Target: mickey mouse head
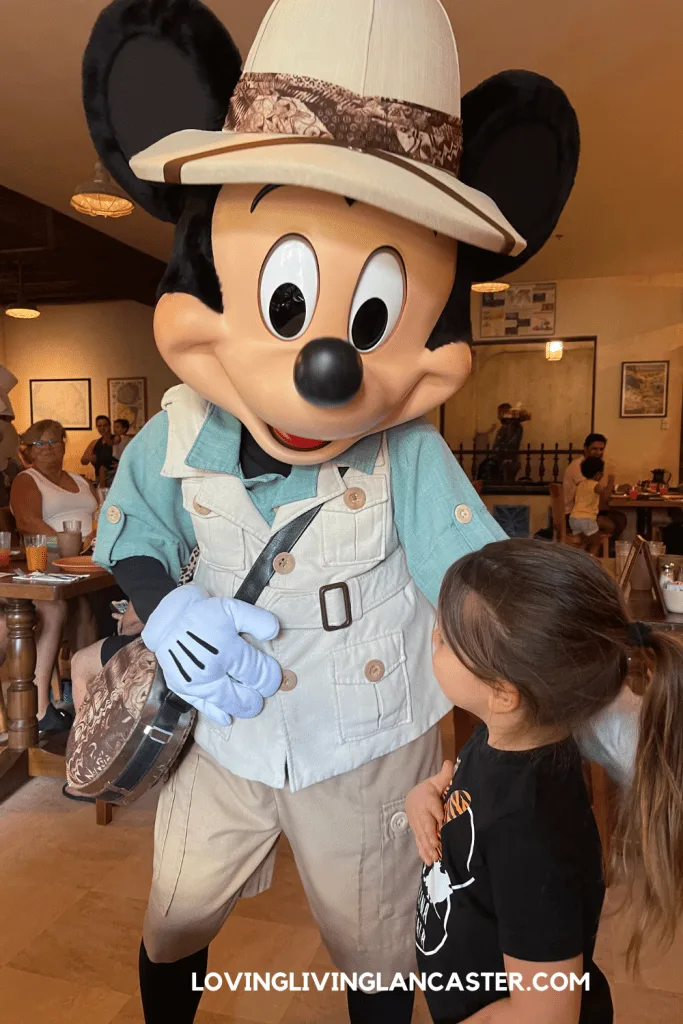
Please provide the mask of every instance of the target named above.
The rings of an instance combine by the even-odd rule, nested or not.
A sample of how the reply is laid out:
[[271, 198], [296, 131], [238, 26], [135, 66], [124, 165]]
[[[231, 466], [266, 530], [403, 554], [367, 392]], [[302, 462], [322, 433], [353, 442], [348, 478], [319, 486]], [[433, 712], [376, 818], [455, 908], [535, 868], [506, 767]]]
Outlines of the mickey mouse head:
[[[116, 0], [99, 17], [84, 59], [84, 98], [89, 127], [99, 155], [116, 180], [151, 214], [176, 223], [175, 241], [155, 319], [155, 338], [165, 361], [184, 382], [243, 422], [263, 449], [282, 462], [308, 464], [333, 459], [361, 437], [420, 416], [454, 394], [469, 374], [469, 300], [472, 281], [501, 277], [522, 265], [549, 238], [571, 190], [579, 158], [576, 117], [563, 92], [547, 79], [528, 72], [503, 72], [465, 95], [460, 109], [457, 52], [448, 20], [438, 0], [400, 0], [405, 18], [397, 19], [396, 0], [374, 0], [368, 25], [350, 24], [343, 0], [275, 0], [241, 76], [239, 54], [223, 26], [198, 0]], [[364, 83], [358, 75], [359, 48], [367, 57]]]

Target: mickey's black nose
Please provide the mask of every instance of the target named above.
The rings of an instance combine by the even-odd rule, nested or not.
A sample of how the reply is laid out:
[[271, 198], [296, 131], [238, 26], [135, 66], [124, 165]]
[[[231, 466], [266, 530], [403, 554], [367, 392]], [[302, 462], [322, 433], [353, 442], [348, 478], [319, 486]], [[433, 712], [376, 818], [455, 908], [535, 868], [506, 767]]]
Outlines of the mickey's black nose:
[[358, 392], [361, 386], [363, 374], [362, 362], [356, 349], [349, 342], [336, 338], [320, 338], [307, 343], [300, 352], [295, 363], [294, 378], [295, 387], [302, 398], [316, 406], [333, 408], [348, 404]]

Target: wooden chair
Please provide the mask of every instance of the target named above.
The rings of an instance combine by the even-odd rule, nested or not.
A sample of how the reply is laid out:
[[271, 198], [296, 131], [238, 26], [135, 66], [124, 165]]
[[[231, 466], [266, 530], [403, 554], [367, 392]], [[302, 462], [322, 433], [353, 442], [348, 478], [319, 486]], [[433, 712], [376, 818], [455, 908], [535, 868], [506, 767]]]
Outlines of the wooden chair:
[[[573, 535], [567, 531], [566, 515], [565, 510], [563, 489], [561, 484], [554, 483], [549, 485], [554, 537], [555, 541], [573, 546], [584, 547], [584, 543], [581, 538]], [[600, 532], [601, 544], [601, 558], [609, 558], [609, 534]]]
[[483, 488], [483, 480], [472, 480], [472, 485], [477, 494], [481, 496]]

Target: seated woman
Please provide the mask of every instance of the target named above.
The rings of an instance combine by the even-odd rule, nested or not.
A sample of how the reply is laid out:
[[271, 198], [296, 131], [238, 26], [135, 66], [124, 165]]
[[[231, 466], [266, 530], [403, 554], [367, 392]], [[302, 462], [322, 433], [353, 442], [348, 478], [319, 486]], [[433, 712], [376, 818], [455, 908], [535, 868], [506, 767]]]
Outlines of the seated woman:
[[[19, 532], [24, 535], [38, 534], [54, 537], [60, 531], [65, 520], [80, 521], [82, 534], [88, 544], [94, 536], [93, 515], [97, 507], [97, 500], [89, 484], [81, 478], [64, 470], [66, 432], [60, 423], [52, 420], [42, 420], [30, 427], [21, 437], [22, 454], [30, 467], [18, 475], [12, 485], [10, 502]], [[39, 728], [45, 731], [63, 729], [70, 724], [70, 717], [49, 702], [50, 681], [60, 644], [63, 626], [66, 618], [66, 604], [62, 602], [36, 602], [39, 624], [37, 647], [36, 683], [38, 690], [38, 706]], [[70, 649], [74, 652], [91, 643], [96, 638], [95, 621], [87, 599], [83, 597], [69, 602], [72, 613], [68, 617]]]

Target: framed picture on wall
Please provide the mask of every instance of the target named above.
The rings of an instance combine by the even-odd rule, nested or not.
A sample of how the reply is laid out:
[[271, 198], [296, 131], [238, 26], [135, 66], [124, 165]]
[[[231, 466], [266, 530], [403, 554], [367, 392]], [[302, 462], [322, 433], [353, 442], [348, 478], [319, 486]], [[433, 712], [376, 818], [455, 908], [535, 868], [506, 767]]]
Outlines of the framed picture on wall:
[[508, 290], [501, 292], [490, 292], [482, 294], [480, 310], [480, 339], [503, 338], [521, 338], [554, 335], [556, 328], [556, 283], [545, 283], [529, 283], [510, 286]]
[[33, 379], [29, 380], [31, 424], [46, 419], [58, 420], [67, 430], [92, 430], [91, 378], [70, 378], [68, 379]]
[[119, 419], [126, 419], [130, 425], [128, 431], [130, 435], [137, 433], [145, 423], [147, 419], [147, 384], [146, 377], [108, 378], [109, 414], [112, 424]]
[[646, 361], [644, 362], [622, 362], [622, 369], [620, 416], [624, 418], [663, 418], [667, 417], [668, 401], [669, 361]]

